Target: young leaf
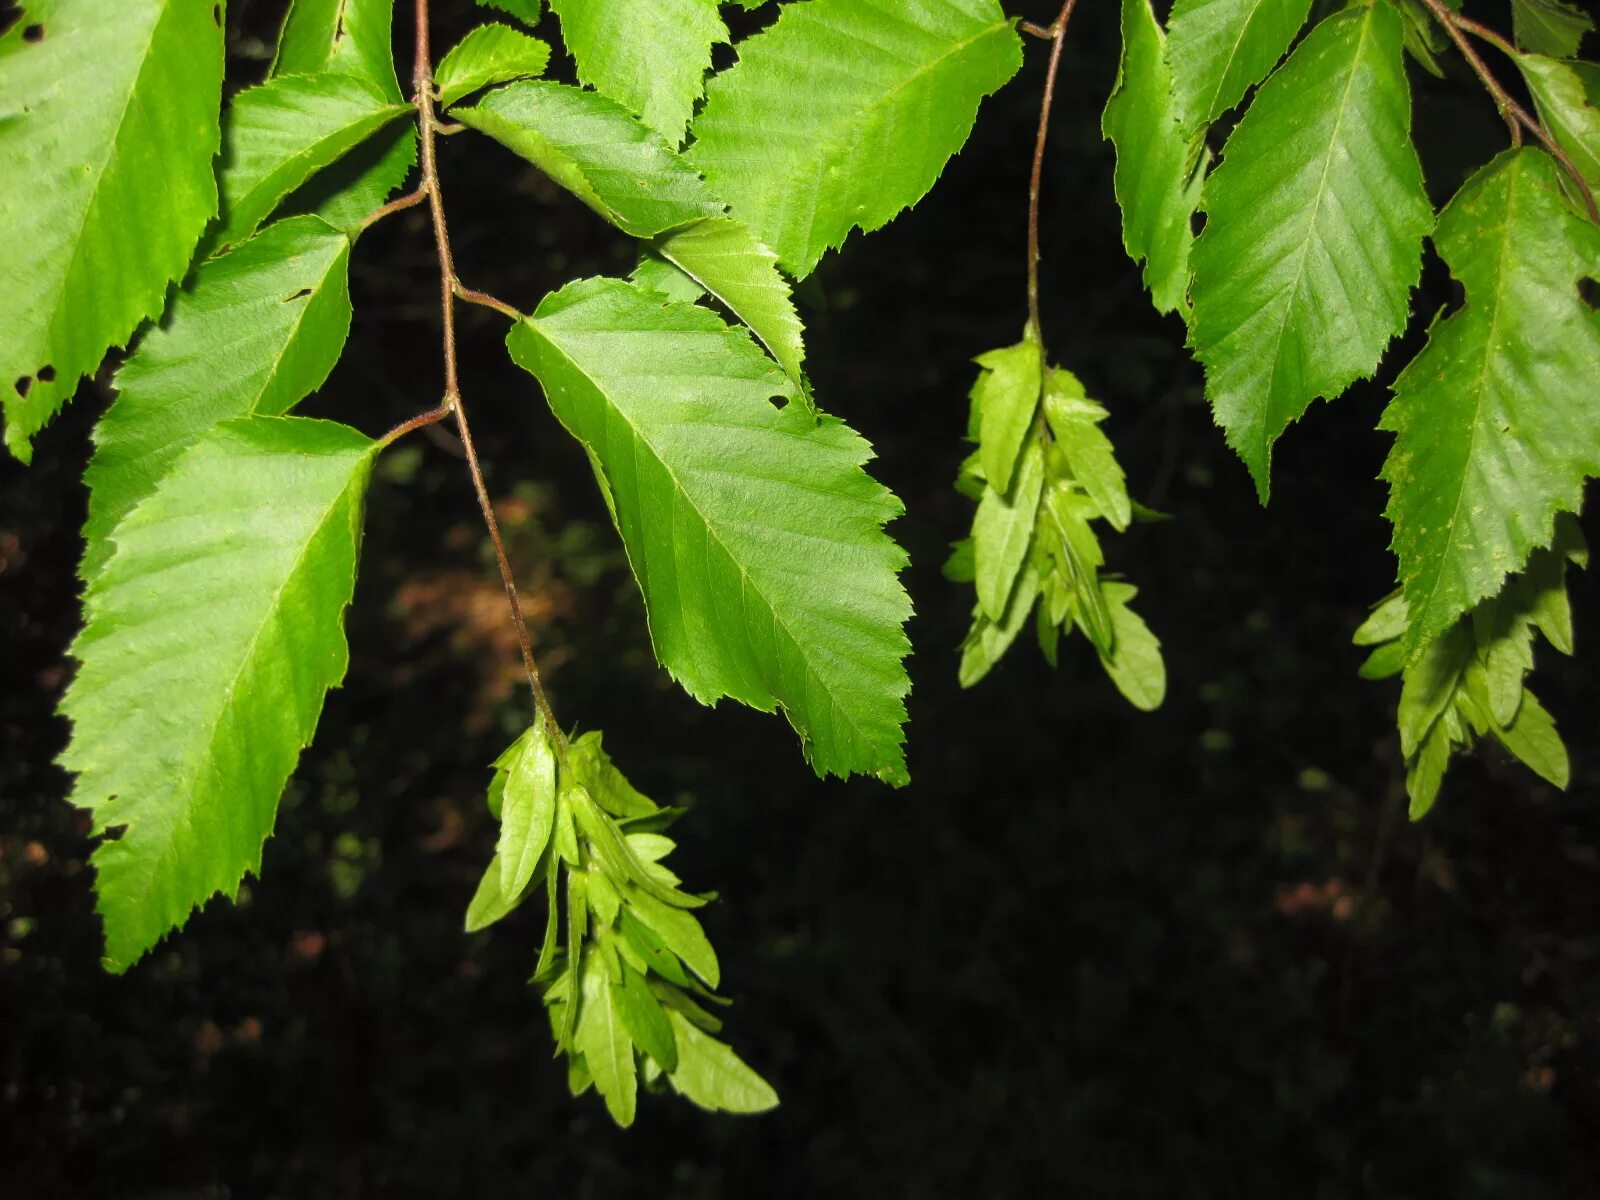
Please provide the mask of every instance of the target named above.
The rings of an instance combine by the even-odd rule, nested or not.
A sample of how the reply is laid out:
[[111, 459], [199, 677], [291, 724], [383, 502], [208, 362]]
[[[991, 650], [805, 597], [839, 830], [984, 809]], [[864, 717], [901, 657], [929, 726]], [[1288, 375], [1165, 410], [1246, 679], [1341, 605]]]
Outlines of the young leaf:
[[480, 6], [494, 8], [510, 15], [530, 26], [537, 25], [542, 15], [542, 0], [476, 0]]
[[599, 806], [614, 817], [623, 818], [646, 816], [658, 812], [658, 806], [631, 786], [603, 748], [601, 732], [591, 731], [571, 741], [568, 753], [568, 764], [573, 774]]
[[1042, 363], [1036, 334], [1030, 329], [1019, 344], [987, 352], [976, 359], [982, 370], [972, 390], [971, 397], [978, 433], [980, 463], [990, 488], [1003, 493], [1010, 489], [1011, 476], [1022, 445], [1031, 432], [1040, 396]]
[[668, 1073], [677, 1068], [676, 1043], [671, 1024], [661, 1005], [643, 977], [624, 963], [619, 983], [612, 988], [611, 998], [619, 1020], [633, 1043], [652, 1058]]
[[1121, 24], [1123, 45], [1118, 78], [1102, 119], [1102, 134], [1113, 142], [1117, 154], [1113, 188], [1121, 209], [1124, 246], [1132, 260], [1143, 263], [1143, 278], [1158, 311], [1166, 313], [1186, 306], [1189, 252], [1193, 241], [1191, 218], [1198, 203], [1203, 172], [1191, 169], [1190, 139], [1181, 127], [1172, 74], [1164, 56], [1165, 36], [1147, 0], [1122, 0]]
[[113, 532], [117, 550], [87, 590], [86, 627], [71, 649], [81, 667], [61, 706], [75, 728], [61, 763], [78, 776], [71, 802], [92, 810], [95, 832], [122, 826], [122, 837], [104, 841], [93, 856], [109, 969], [120, 973], [215, 892], [233, 893], [246, 870], [257, 870], [283, 785], [314, 728], [325, 692], [342, 678], [347, 660], [341, 617], [353, 590], [362, 500], [375, 443], [342, 425], [296, 418], [253, 417], [219, 424], [182, 455], [152, 493]]
[[1128, 701], [1142, 711], [1154, 711], [1163, 703], [1166, 687], [1166, 673], [1159, 642], [1143, 620], [1128, 606], [1138, 591], [1132, 585], [1111, 580], [1101, 586], [1114, 633], [1113, 650], [1109, 657], [1103, 656], [1101, 661], [1109, 677]]
[[1535, 101], [1539, 116], [1561, 148], [1571, 159], [1593, 194], [1600, 193], [1600, 67], [1590, 63], [1562, 62], [1535, 55], [1519, 55], [1516, 61]]
[[490, 861], [468, 906], [465, 917], [464, 928], [467, 933], [477, 932], [499, 921], [517, 907], [521, 898], [521, 888], [516, 892], [509, 892], [503, 886], [503, 861], [497, 853]]
[[1594, 402], [1595, 381], [1600, 378], [1600, 316], [1579, 297], [1577, 281], [1600, 274], [1600, 230], [1572, 214], [1561, 195], [1558, 168], [1542, 150], [1529, 147], [1504, 153], [1471, 178], [1441, 216], [1434, 242], [1467, 293], [1465, 306], [1435, 325], [1423, 350], [1399, 377], [1379, 427], [1398, 435], [1382, 473], [1391, 486], [1388, 514], [1410, 614], [1406, 651], [1414, 655], [1479, 600], [1497, 591], [1508, 572], [1519, 569], [1533, 548], [1551, 542], [1557, 512], [1578, 510], [1586, 477], [1600, 473], [1600, 413]]
[[31, 459], [31, 437], [47, 423], [110, 346], [124, 344], [142, 320], [160, 313], [168, 284], [184, 273], [198, 239], [218, 202], [211, 161], [217, 150], [224, 36], [209, 4], [135, 0], [30, 0], [25, 11], [0, 38], [0, 162], [5, 163], [5, 186], [0, 191], [0, 302], [6, 326], [0, 341], [0, 390], [7, 448], [24, 463]]
[[319, 74], [325, 72], [348, 73], [376, 86], [389, 100], [398, 103], [403, 99], [394, 69], [391, 44], [394, 0], [293, 0], [285, 18], [268, 76]]
[[1003, 621], [1010, 595], [1030, 551], [1044, 480], [1044, 452], [1037, 439], [1030, 439], [1023, 453], [1009, 492], [1004, 495], [987, 486], [979, 503], [973, 526], [975, 581], [980, 610], [995, 623]]
[[1166, 57], [1170, 66], [1180, 121], [1187, 134], [1200, 130], [1239, 102], [1250, 87], [1264, 79], [1287, 50], [1304, 23], [1310, 8], [1310, 0], [1176, 0], [1169, 19]]
[[584, 965], [582, 976], [582, 1000], [576, 1026], [575, 1043], [612, 1117], [618, 1125], [626, 1128], [632, 1124], [636, 1112], [637, 1079], [632, 1044], [613, 1003], [611, 980], [598, 955], [590, 955]]
[[804, 351], [801, 323], [793, 304], [790, 286], [777, 269], [775, 254], [757, 242], [746, 227], [731, 218], [707, 218], [660, 237], [654, 244], [654, 250], [707, 290], [746, 323], [800, 391], [801, 397], [810, 405], [809, 389], [802, 370]]
[[694, 122], [690, 160], [796, 279], [808, 275], [827, 248], [841, 245], [852, 228], [875, 231], [924, 195], [971, 131], [979, 101], [1005, 83], [1021, 65], [1020, 39], [994, 0], [813, 0], [784, 7], [775, 24], [739, 44], [739, 62], [710, 80], [704, 109]]
[[237, 95], [224, 120], [224, 148], [221, 173], [222, 217], [217, 236], [222, 244], [237, 244], [250, 234], [289, 193], [390, 122], [412, 111], [358, 76], [335, 73], [312, 76], [284, 75]]
[[473, 29], [441, 59], [434, 73], [440, 104], [448, 106], [474, 92], [497, 83], [542, 75], [548, 64], [550, 51], [547, 43], [504, 25], [488, 24]]
[[519, 740], [514, 757], [506, 769], [506, 781], [502, 796], [501, 827], [497, 847], [501, 868], [501, 889], [508, 898], [519, 898], [532, 879], [535, 866], [544, 853], [552, 832], [556, 805], [557, 765], [555, 751], [543, 718], [539, 718], [530, 732]]
[[690, 979], [683, 969], [678, 958], [655, 931], [624, 907], [620, 913], [619, 929], [626, 942], [655, 973], [667, 980], [683, 987], [690, 987]]
[[1577, 55], [1584, 36], [1595, 29], [1593, 19], [1580, 8], [1566, 0], [1512, 0], [1513, 29], [1516, 44], [1522, 49], [1554, 58], [1570, 58]]
[[728, 41], [728, 30], [719, 17], [717, 0], [552, 0], [551, 6], [560, 19], [562, 39], [575, 59], [579, 80], [614, 100], [678, 146], [696, 101], [702, 96], [705, 74], [710, 69], [712, 45]]
[[1473, 653], [1473, 638], [1463, 625], [1457, 624], [1443, 636], [1427, 644], [1422, 655], [1405, 669], [1398, 712], [1398, 725], [1403, 756], [1411, 758], [1451, 707]]
[[906, 781], [903, 751], [907, 598], [896, 577], [906, 558], [881, 527], [900, 512], [899, 502], [861, 469], [871, 450], [840, 421], [770, 404], [784, 382], [749, 340], [701, 306], [674, 304], [617, 280], [595, 279], [573, 284], [548, 298], [507, 337], [512, 358], [539, 378], [557, 418], [587, 447], [606, 490], [643, 594], [658, 658], [691, 695], [708, 704], [725, 694], [766, 712], [781, 705], [818, 773], [872, 773], [897, 784]]
[[1324, 20], [1261, 88], [1203, 188], [1207, 223], [1193, 248], [1191, 344], [1206, 368], [1208, 397], [1229, 441], [1248, 466], [1264, 503], [1268, 496], [1272, 442], [1316, 397], [1334, 397], [1356, 378], [1372, 373], [1387, 343], [1406, 324], [1409, 291], [1419, 277], [1422, 238], [1433, 220], [1409, 135], [1410, 107], [1401, 51], [1402, 18], [1385, 2], [1345, 9]]
[[96, 451], [84, 475], [90, 491], [82, 578], [93, 579], [111, 554], [110, 532], [155, 487], [179, 453], [221, 420], [251, 415], [281, 416], [324, 381], [342, 351], [351, 319], [347, 282], [349, 239], [313, 216], [279, 221], [229, 252], [206, 262], [178, 293], [165, 323], [150, 330], [116, 377], [118, 396], [95, 429]]
[[1524, 692], [1516, 718], [1510, 725], [1492, 727], [1490, 732], [1515, 756], [1538, 775], [1559, 788], [1566, 789], [1570, 778], [1570, 766], [1567, 751], [1551, 716], [1531, 693]]
[[660, 136], [606, 97], [546, 81], [524, 81], [491, 92], [473, 106], [451, 112], [456, 119], [490, 136], [535, 165], [625, 233], [646, 239], [706, 217], [723, 216], [726, 206], [712, 196], [701, 177]]
[[774, 1090], [726, 1045], [698, 1028], [680, 1012], [674, 1010], [667, 1012], [677, 1041], [678, 1068], [668, 1076], [675, 1090], [699, 1106], [713, 1112], [746, 1113], [764, 1112], [778, 1105], [778, 1097]]

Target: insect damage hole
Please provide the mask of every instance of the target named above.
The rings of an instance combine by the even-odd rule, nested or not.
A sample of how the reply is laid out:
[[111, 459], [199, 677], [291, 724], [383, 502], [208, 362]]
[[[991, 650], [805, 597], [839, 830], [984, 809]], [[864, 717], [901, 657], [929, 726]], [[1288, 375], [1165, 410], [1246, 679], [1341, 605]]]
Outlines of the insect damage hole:
[[45, 28], [43, 24], [34, 23], [25, 27], [22, 34], [23, 40], [30, 43], [37, 43], [43, 40], [45, 36]]
[[43, 383], [48, 383], [53, 382], [56, 377], [56, 372], [52, 364], [46, 364], [39, 368], [36, 374], [37, 379]]
[[293, 294], [285, 297], [282, 302], [289, 303], [311, 295], [311, 288], [303, 288]]
[[14, 387], [19, 397], [26, 398], [31, 387], [33, 380], [31, 376], [24, 375], [15, 382]]

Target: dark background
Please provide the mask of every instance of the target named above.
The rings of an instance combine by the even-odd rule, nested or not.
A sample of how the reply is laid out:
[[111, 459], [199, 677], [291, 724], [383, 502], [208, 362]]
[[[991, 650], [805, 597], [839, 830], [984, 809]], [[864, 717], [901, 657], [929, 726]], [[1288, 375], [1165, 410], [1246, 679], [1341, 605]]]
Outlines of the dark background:
[[[904, 498], [914, 602], [909, 789], [813, 779], [785, 723], [734, 707], [698, 708], [653, 665], [638, 602], [583, 457], [501, 349], [502, 319], [470, 308], [462, 315], [464, 389], [562, 720], [597, 728], [639, 787], [692, 809], [678, 828], [682, 875], [723, 898], [703, 914], [734, 996], [730, 1040], [782, 1093], [783, 1107], [761, 1118], [712, 1117], [670, 1098], [645, 1098], [634, 1130], [614, 1130], [594, 1096], [570, 1100], [527, 977], [543, 921], [535, 903], [486, 934], [464, 936], [460, 917], [493, 844], [485, 765], [528, 719], [502, 602], [458, 452], [447, 436], [413, 435], [379, 467], [350, 629], [353, 664], [287, 794], [262, 872], [233, 905], [215, 901], [124, 978], [101, 972], [85, 818], [63, 802], [71, 781], [52, 762], [69, 732], [52, 711], [70, 671], [87, 435], [108, 394], [90, 385], [40, 439], [35, 467], [0, 461], [0, 1188], [14, 1197], [674, 1196], [1579, 1197], [1600, 1195], [1600, 757], [1594, 748], [1596, 588], [1573, 580], [1584, 666], [1543, 650], [1535, 683], [1574, 750], [1574, 785], [1563, 796], [1494, 752], [1457, 762], [1428, 820], [1407, 824], [1390, 684], [1362, 683], [1348, 635], [1394, 578], [1382, 508], [1378, 386], [1315, 407], [1279, 444], [1272, 508], [1263, 510], [1209, 418], [1178, 320], [1156, 318], [1121, 247], [1098, 116], [1115, 73], [1115, 5], [1084, 4], [1065, 63], [1045, 188], [1044, 329], [1053, 354], [1104, 400], [1133, 487], [1176, 520], [1137, 529], [1111, 547], [1169, 655], [1170, 698], [1153, 717], [1130, 710], [1075, 641], [1052, 673], [1027, 639], [973, 692], [955, 687], [955, 657], [972, 599], [938, 572], [971, 507], [952, 491], [975, 353], [1015, 340], [1022, 326], [1026, 175], [1046, 47], [1030, 42], [1023, 74], [983, 108], [974, 139], [919, 208], [823, 267], [828, 309], [807, 316], [817, 395], [879, 448], [875, 472]], [[571, 277], [630, 268], [628, 244], [496, 146], [463, 136], [440, 145], [461, 274], [523, 308]], [[437, 400], [436, 275], [420, 209], [374, 228], [357, 248], [351, 349], [309, 411], [377, 432]], [[1441, 84], [1416, 71], [1418, 136], [1436, 203], [1504, 140], [1490, 105], [1458, 71]], [[236, 84], [259, 77], [277, 6], [234, 2]], [[1431, 266], [1416, 311], [1455, 302], [1448, 279]], [[475, 12], [460, 3], [438, 13], [436, 44], [447, 45]], [[1380, 379], [1419, 344], [1415, 327]]]

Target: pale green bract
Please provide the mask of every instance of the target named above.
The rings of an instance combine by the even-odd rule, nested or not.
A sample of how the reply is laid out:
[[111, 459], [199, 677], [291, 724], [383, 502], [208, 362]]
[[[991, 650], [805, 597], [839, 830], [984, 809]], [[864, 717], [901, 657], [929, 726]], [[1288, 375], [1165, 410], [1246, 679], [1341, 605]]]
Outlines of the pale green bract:
[[922, 197], [971, 131], [979, 102], [1009, 80], [1022, 63], [1019, 39], [995, 0], [814, 0], [784, 6], [776, 24], [738, 45], [739, 62], [711, 78], [704, 108], [693, 124], [689, 160], [796, 279], [809, 274], [827, 248], [840, 246], [853, 228], [875, 231]]
[[1372, 373], [1388, 343], [1407, 323], [1410, 291], [1420, 275], [1422, 239], [1433, 220], [1409, 136], [1410, 100], [1402, 62], [1402, 18], [1384, 2], [1344, 10], [1324, 20], [1261, 89], [1230, 138], [1202, 193], [1207, 222], [1191, 253], [1193, 314], [1189, 342], [1206, 368], [1206, 393], [1230, 444], [1247, 464], [1263, 502], [1269, 494], [1272, 443], [1316, 398], [1337, 396], [1355, 379]]
[[376, 443], [341, 425], [299, 418], [254, 417], [222, 423], [200, 439], [114, 531], [115, 553], [87, 588], [85, 628], [71, 649], [81, 666], [60, 708], [73, 724], [72, 739], [60, 762], [77, 776], [71, 802], [91, 810], [96, 834], [121, 827], [121, 837], [104, 841], [93, 855], [109, 970], [121, 972], [216, 892], [233, 896], [244, 873], [259, 869], [262, 844], [271, 831], [278, 800], [301, 749], [309, 742], [327, 689], [341, 681], [348, 657], [341, 620], [353, 590], [363, 495]]
[[1572, 213], [1561, 196], [1559, 168], [1543, 150], [1529, 147], [1504, 153], [1472, 177], [1442, 214], [1434, 238], [1440, 254], [1466, 289], [1465, 305], [1431, 329], [1428, 344], [1398, 379], [1380, 426], [1398, 435], [1382, 473], [1392, 489], [1387, 510], [1411, 620], [1405, 650], [1413, 656], [1524, 563], [1532, 549], [1550, 543], [1556, 513], [1578, 511], [1586, 478], [1600, 473], [1600, 408], [1596, 404], [1596, 381], [1600, 379], [1600, 316], [1579, 297], [1578, 279], [1600, 277], [1600, 230]]
[[350, 240], [317, 218], [307, 216], [278, 221], [232, 250], [203, 264], [177, 295], [166, 322], [148, 332], [116, 377], [118, 396], [95, 428], [95, 452], [84, 475], [90, 491], [82, 577], [91, 580], [111, 555], [110, 531], [154, 488], [179, 454], [220, 421], [251, 415], [282, 415], [324, 382], [343, 349], [351, 318], [347, 281]]
[[550, 51], [547, 43], [504, 25], [490, 24], [475, 28], [440, 61], [434, 73], [440, 103], [449, 106], [470, 94], [491, 85], [542, 74], [548, 65]]
[[1121, 26], [1123, 43], [1118, 79], [1103, 116], [1102, 131], [1117, 149], [1114, 188], [1121, 209], [1124, 246], [1132, 259], [1143, 264], [1144, 280], [1158, 311], [1165, 313], [1187, 307], [1188, 257], [1194, 239], [1190, 219], [1198, 204], [1203, 170], [1193, 167], [1190, 142], [1179, 122], [1179, 113], [1172, 93], [1173, 79], [1163, 53], [1166, 38], [1147, 0], [1122, 0]]
[[1169, 19], [1165, 55], [1170, 66], [1180, 121], [1188, 133], [1201, 129], [1240, 101], [1251, 86], [1263, 80], [1282, 57], [1305, 22], [1311, 0], [1175, 0]]
[[282, 75], [236, 96], [225, 117], [221, 171], [222, 213], [217, 238], [223, 245], [241, 242], [293, 191], [389, 123], [413, 110], [389, 99], [376, 86], [355, 75], [331, 72], [312, 76]]
[[699, 1106], [714, 1112], [755, 1113], [769, 1110], [778, 1104], [778, 1094], [727, 1046], [701, 1030], [678, 1010], [672, 1008], [667, 1014], [677, 1041], [679, 1067], [669, 1078], [674, 1089]]
[[29, 0], [25, 15], [0, 36], [0, 162], [5, 163], [5, 186], [0, 191], [0, 305], [6, 317], [0, 344], [0, 399], [3, 403], [6, 446], [24, 463], [31, 458], [31, 438], [49, 421], [111, 346], [124, 344], [140, 323], [160, 312], [168, 284], [183, 274], [200, 234], [218, 206], [212, 164], [218, 145], [224, 41], [210, 0]]
[[538, 377], [558, 418], [589, 450], [645, 598], [657, 657], [692, 696], [708, 704], [725, 695], [767, 712], [781, 706], [819, 774], [870, 773], [897, 784], [906, 782], [903, 749], [907, 598], [896, 577], [906, 558], [881, 527], [902, 511], [898, 501], [861, 469], [871, 449], [841, 422], [770, 402], [793, 388], [747, 338], [698, 305], [665, 303], [662, 297], [616, 280], [596, 279], [568, 285], [513, 328], [507, 342], [514, 360]]
[[552, 0], [551, 6], [560, 20], [562, 38], [576, 62], [578, 79], [615, 100], [676, 146], [681, 142], [695, 102], [701, 97], [713, 45], [728, 41], [728, 30], [719, 17], [717, 0]]

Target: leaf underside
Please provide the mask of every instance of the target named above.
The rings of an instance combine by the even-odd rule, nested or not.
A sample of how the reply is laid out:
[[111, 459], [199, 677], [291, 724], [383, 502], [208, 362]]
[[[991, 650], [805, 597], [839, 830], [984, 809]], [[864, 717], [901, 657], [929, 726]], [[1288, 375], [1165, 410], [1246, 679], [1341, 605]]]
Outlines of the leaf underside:
[[1420, 275], [1421, 242], [1433, 219], [1409, 135], [1410, 103], [1402, 60], [1402, 20], [1389, 6], [1380, 3], [1344, 10], [1324, 20], [1264, 85], [1232, 135], [1202, 194], [1207, 222], [1191, 253], [1193, 314], [1190, 342], [1206, 369], [1206, 392], [1229, 443], [1247, 464], [1263, 502], [1268, 497], [1272, 443], [1318, 397], [1333, 397], [1374, 370], [1387, 344], [1406, 325], [1410, 291]]
[[71, 648], [81, 667], [60, 708], [73, 722], [72, 739], [60, 762], [77, 776], [71, 803], [92, 810], [94, 831], [123, 830], [95, 850], [98, 908], [105, 920], [107, 968], [123, 971], [214, 893], [233, 895], [244, 872], [257, 869], [285, 782], [314, 728], [326, 690], [341, 680], [348, 660], [341, 619], [353, 589], [363, 492], [375, 443], [342, 425], [299, 418], [252, 417], [220, 424], [186, 452], [148, 498], [116, 526], [116, 551], [87, 589], [85, 628]]
[[980, 101], [1005, 83], [1021, 65], [1020, 40], [994, 0], [815, 0], [783, 8], [776, 24], [739, 44], [739, 62], [711, 78], [688, 155], [714, 189], [797, 279], [810, 273], [826, 249], [841, 245], [852, 228], [875, 231], [922, 197], [970, 133]]
[[861, 470], [871, 448], [841, 422], [770, 402], [793, 389], [747, 338], [701, 306], [663, 302], [663, 297], [611, 279], [578, 282], [551, 296], [507, 338], [513, 359], [538, 377], [557, 416], [591, 453], [643, 592], [658, 658], [691, 695], [708, 704], [726, 695], [766, 712], [782, 706], [818, 774], [872, 773], [898, 784], [906, 780], [903, 750], [907, 598], [896, 577], [906, 558], [881, 527], [902, 510], [897, 500]]
[[1550, 543], [1557, 511], [1577, 512], [1586, 478], [1600, 473], [1600, 409], [1595, 400], [1600, 371], [1600, 316], [1578, 295], [1578, 280], [1600, 278], [1600, 230], [1570, 212], [1561, 194], [1559, 167], [1542, 149], [1507, 151], [1477, 173], [1443, 212], [1435, 236], [1436, 246], [1467, 294], [1463, 308], [1433, 326], [1426, 346], [1400, 376], [1380, 427], [1398, 434], [1382, 473], [1392, 489], [1387, 514], [1394, 525], [1393, 544], [1411, 617], [1405, 648], [1413, 655], [1524, 563], [1533, 548]]
[[223, 67], [222, 33], [208, 3], [149, 0], [29, 0], [25, 20], [16, 20], [0, 39], [0, 163], [4, 163], [5, 185], [0, 191], [0, 301], [6, 329], [0, 339], [0, 398], [4, 404], [6, 446], [24, 462], [31, 457], [31, 437], [49, 421], [111, 346], [124, 344], [140, 323], [160, 311], [168, 283], [181, 276], [218, 198], [211, 164], [219, 143], [218, 115]]

